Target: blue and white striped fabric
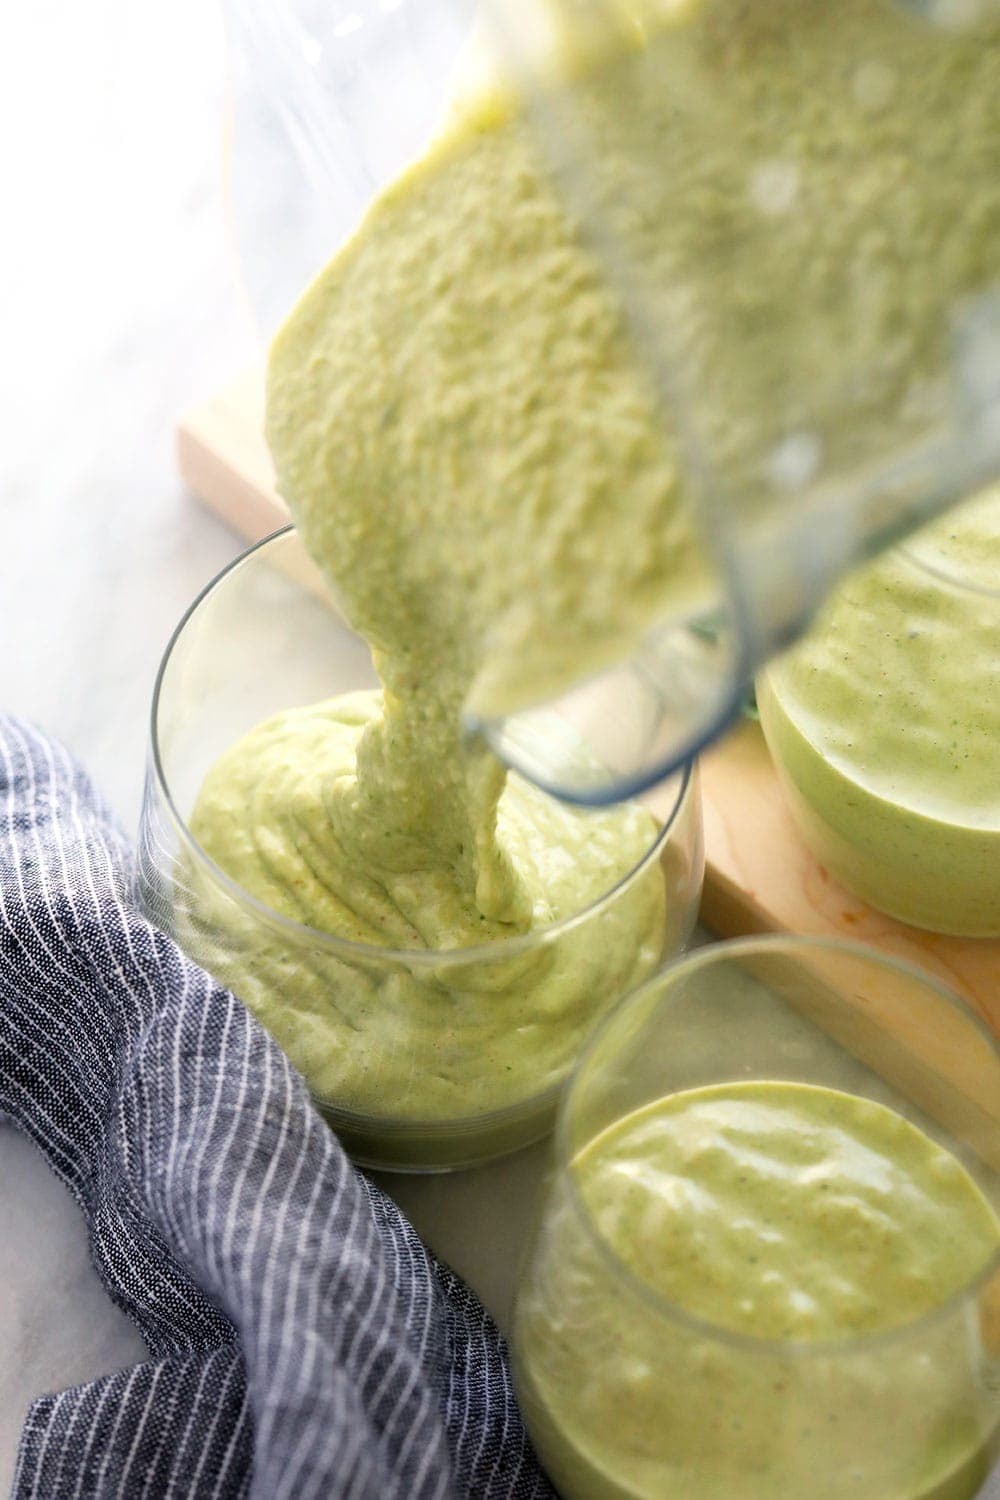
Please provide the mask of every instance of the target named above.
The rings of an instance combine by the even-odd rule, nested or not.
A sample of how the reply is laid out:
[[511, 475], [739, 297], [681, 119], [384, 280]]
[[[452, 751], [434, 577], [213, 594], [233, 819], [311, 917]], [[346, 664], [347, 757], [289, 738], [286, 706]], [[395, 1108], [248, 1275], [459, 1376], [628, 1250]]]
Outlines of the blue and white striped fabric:
[[87, 778], [61, 748], [22, 722], [0, 716], [0, 1109], [34, 1139], [88, 1217], [94, 1262], [110, 1295], [137, 1324], [150, 1351], [147, 1363], [35, 1402], [24, 1428], [14, 1489], [15, 1500], [83, 1500], [108, 1497], [190, 1500], [251, 1496], [266, 1500], [419, 1500], [448, 1496], [514, 1500], [553, 1496], [527, 1444], [511, 1391], [503, 1341], [476, 1298], [425, 1249], [395, 1205], [351, 1167], [283, 1055], [242, 1006], [192, 964], [129, 904], [129, 851]]

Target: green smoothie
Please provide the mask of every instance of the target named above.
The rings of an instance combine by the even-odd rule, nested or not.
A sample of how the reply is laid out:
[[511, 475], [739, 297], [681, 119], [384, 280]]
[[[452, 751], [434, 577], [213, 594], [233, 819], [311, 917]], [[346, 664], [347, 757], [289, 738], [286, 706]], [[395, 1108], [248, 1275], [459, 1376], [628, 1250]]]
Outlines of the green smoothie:
[[[359, 231], [303, 298], [273, 345], [268, 372], [267, 430], [279, 482], [307, 549], [325, 571], [347, 621], [369, 642], [383, 690], [279, 716], [233, 747], [206, 778], [189, 825], [197, 841], [221, 869], [273, 913], [392, 958], [390, 974], [357, 952], [314, 958], [204, 882], [194, 894], [187, 944], [258, 1013], [322, 1099], [355, 1114], [450, 1122], [549, 1096], [570, 1067], [593, 1020], [682, 940], [688, 913], [666, 912], [667, 884], [656, 860], [598, 914], [549, 940], [545, 933], [588, 909], [639, 865], [657, 837], [654, 819], [633, 805], [594, 815], [561, 807], [514, 778], [462, 726], [470, 694], [505, 679], [533, 698], [635, 642], [661, 604], [666, 579], [681, 578], [689, 601], [705, 586], [701, 547], [680, 504], [674, 455], [615, 303], [508, 106], [487, 103], [459, 124], [375, 204]], [[418, 951], [474, 950], [460, 967], [406, 962]]]
[[[185, 940], [254, 1010], [306, 1076], [317, 1098], [358, 1115], [430, 1122], [460, 1120], [541, 1101], [550, 1117], [553, 1090], [571, 1066], [594, 1017], [657, 965], [664, 948], [682, 942], [677, 914], [666, 911], [666, 867], [654, 853], [634, 880], [626, 879], [650, 854], [656, 831], [648, 811], [634, 804], [588, 815], [559, 803], [511, 775], [496, 806], [491, 845], [523, 910], [505, 920], [492, 916], [433, 843], [407, 845], [391, 802], [371, 829], [375, 852], [363, 855], [339, 831], [352, 812], [361, 738], [386, 724], [381, 695], [361, 691], [268, 720], [221, 757], [205, 780], [191, 825], [194, 835], [234, 880], [273, 913], [354, 944], [329, 949], [260, 919], [205, 880], [195, 889]], [[593, 915], [564, 926], [621, 883], [626, 884]], [[398, 774], [396, 797], [403, 797], [404, 766]], [[444, 803], [438, 821], [447, 828], [449, 807]], [[434, 817], [430, 786], [425, 817]]]
[[822, 1500], [911, 1500], [970, 1496], [987, 1469], [985, 1446], [997, 1414], [988, 1396], [989, 1364], [1000, 1374], [1000, 1350], [985, 1348], [974, 1294], [966, 1312], [928, 1316], [982, 1277], [1000, 1251], [1000, 1220], [959, 1161], [898, 1113], [864, 1098], [799, 1083], [727, 1083], [668, 1096], [618, 1120], [579, 1151], [568, 1168], [572, 1182], [550, 1211], [550, 1226], [518, 1300], [515, 1337], [522, 1399], [532, 1436], [565, 1500], [800, 1500], [807, 1494]]
[[[677, 446], [618, 293], [540, 161], [517, 99], [497, 96], [462, 111], [435, 146], [376, 201], [358, 231], [306, 293], [274, 343], [268, 370], [267, 429], [280, 491], [350, 625], [370, 643], [383, 690], [380, 701], [335, 703], [264, 726], [232, 750], [204, 786], [191, 827], [210, 858], [270, 910], [359, 945], [446, 951], [535, 934], [619, 880], [653, 838], [652, 822], [628, 808], [595, 823], [579, 814], [541, 814], [484, 747], [466, 739], [462, 718], [533, 704], [630, 652], [654, 624], [692, 620], [720, 601], [717, 567], [684, 497]], [[741, 458], [740, 506], [751, 512], [759, 496], [744, 451], [802, 418], [799, 395], [839, 380], [846, 353], [863, 374], [846, 424], [823, 436], [838, 466], [866, 462], [892, 422], [902, 443], [924, 429], [927, 411], [914, 386], [938, 368], [942, 320], [955, 297], [980, 291], [996, 260], [985, 227], [1000, 209], [997, 29], [945, 39], [883, 0], [840, 0], [836, 6], [706, 0], [697, 6], [647, 6], [648, 33], [592, 49], [581, 31], [563, 39], [559, 66], [603, 148], [593, 158], [599, 197], [630, 177], [637, 253], [660, 286], [673, 287], [671, 339], [694, 362], [711, 357], [713, 403], [697, 415], [716, 455]], [[487, 998], [403, 964], [390, 983], [330, 988], [326, 972], [266, 925], [252, 965], [226, 930], [250, 920], [224, 899], [203, 901], [195, 951], [265, 1017], [317, 1090], [356, 1109], [389, 1107], [415, 1118], [497, 1106], [559, 1076], [589, 1021], [655, 962], [663, 943], [663, 886], [651, 867], [613, 922], [580, 926], [527, 970], [517, 948]], [[789, 154], [805, 211], [775, 220], [753, 189], [760, 170]], [[893, 87], [845, 94], [844, 75], [869, 55], [893, 60]], [[802, 291], [791, 327], [772, 338], [775, 276]], [[686, 62], [697, 61], [697, 100], [732, 84], [725, 111], [687, 108]], [[901, 219], [900, 173], [913, 175]], [[794, 141], [787, 124], [807, 99]], [[504, 1013], [492, 990], [515, 1000]]]
[[906, 548], [867, 567], [840, 586], [807, 639], [769, 670], [757, 690], [761, 722], [802, 831], [822, 863], [835, 877], [879, 909], [924, 928], [976, 936], [1000, 935], [1000, 489], [992, 489], [919, 535]]

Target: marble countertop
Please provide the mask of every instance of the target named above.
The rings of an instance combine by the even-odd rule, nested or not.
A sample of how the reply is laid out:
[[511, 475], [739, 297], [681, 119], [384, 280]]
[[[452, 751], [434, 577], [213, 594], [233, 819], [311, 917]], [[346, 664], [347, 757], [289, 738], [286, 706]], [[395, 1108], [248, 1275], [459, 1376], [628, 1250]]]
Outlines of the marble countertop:
[[[131, 831], [138, 821], [151, 687], [159, 657], [175, 622], [193, 595], [241, 548], [241, 541], [182, 491], [172, 458], [175, 420], [260, 352], [241, 298], [225, 172], [225, 52], [219, 16], [201, 0], [176, 0], [168, 7], [135, 6], [130, 0], [47, 1], [19, 8], [0, 58], [0, 132], [18, 151], [5, 153], [7, 199], [18, 208], [0, 241], [0, 319], [5, 346], [0, 375], [4, 438], [0, 453], [0, 598], [0, 703], [56, 733], [88, 766]], [[146, 1352], [133, 1328], [107, 1300], [89, 1264], [83, 1221], [68, 1195], [14, 1128], [0, 1124], [0, 1187], [5, 1213], [0, 1255], [0, 1492], [10, 1487], [22, 1415], [33, 1396], [133, 1363]], [[504, 1319], [520, 1242], [546, 1154], [543, 1146], [476, 1173], [386, 1182], [418, 1228]]]

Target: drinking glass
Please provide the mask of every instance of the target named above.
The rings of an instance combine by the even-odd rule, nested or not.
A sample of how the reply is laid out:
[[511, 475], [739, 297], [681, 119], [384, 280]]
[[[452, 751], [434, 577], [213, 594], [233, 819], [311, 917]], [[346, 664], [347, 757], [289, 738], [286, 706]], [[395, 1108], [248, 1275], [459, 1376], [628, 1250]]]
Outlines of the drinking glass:
[[[306, 1075], [321, 1108], [357, 1162], [389, 1169], [425, 1171], [466, 1167], [529, 1144], [551, 1128], [558, 1092], [593, 1023], [637, 981], [685, 945], [695, 921], [704, 862], [696, 768], [684, 768], [650, 814], [648, 851], [623, 879], [570, 917], [521, 936], [464, 949], [403, 951], [345, 940], [283, 917], [246, 892], [210, 859], [190, 832], [189, 819], [203, 778], [220, 755], [258, 723], [280, 711], [378, 684], [367, 647], [348, 627], [291, 527], [248, 550], [213, 581], [183, 617], [165, 653], [154, 692], [150, 754], [139, 840], [137, 890], [145, 913], [250, 1006], [265, 1011], [273, 1033]], [[541, 1012], [535, 1003], [554, 965], [564, 978], [558, 1004]], [[616, 932], [642, 932], [634, 947], [615, 940]]]
[[[922, 929], [973, 937], [1000, 937], [1000, 489], [994, 488], [913, 537], [873, 566], [880, 586], [875, 597], [864, 574], [846, 581], [817, 620], [811, 637], [760, 675], [757, 696], [760, 721], [796, 825], [817, 859], [834, 878], [877, 909]], [[879, 682], [879, 695], [862, 735], [828, 724], [821, 693], [851, 669], [848, 650], [867, 683]], [[818, 668], [812, 658], [813, 642], [825, 651]], [[964, 676], [961, 699], [953, 697]]]
[[[736, 1333], [661, 1296], [622, 1259], [587, 1207], [575, 1173], [579, 1154], [604, 1131], [636, 1110], [682, 1091], [735, 1082], [780, 1081], [838, 1090], [895, 1110], [957, 1158], [995, 1211], [1000, 1207], [1000, 1052], [996, 1040], [967, 1007], [928, 975], [859, 945], [791, 936], [725, 942], [688, 955], [645, 983], [604, 1022], [581, 1058], [560, 1106], [551, 1179], [530, 1245], [515, 1304], [514, 1351], [518, 1394], [532, 1439], [563, 1500], [844, 1500], [969, 1500], [988, 1472], [1000, 1422], [1000, 1250], [975, 1278], [928, 1313], [882, 1332], [809, 1342]], [[643, 1235], [643, 1219], [634, 1215], [634, 1235]]]

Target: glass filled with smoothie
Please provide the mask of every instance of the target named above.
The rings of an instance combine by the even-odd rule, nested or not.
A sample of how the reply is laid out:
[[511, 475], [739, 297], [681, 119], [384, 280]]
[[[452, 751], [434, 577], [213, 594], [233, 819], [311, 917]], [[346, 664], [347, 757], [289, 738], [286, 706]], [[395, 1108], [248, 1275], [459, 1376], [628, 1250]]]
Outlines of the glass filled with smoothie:
[[996, 1454], [1000, 1405], [1000, 1052], [995, 1039], [962, 1003], [921, 972], [857, 945], [776, 937], [722, 944], [689, 956], [645, 984], [605, 1022], [581, 1060], [561, 1105], [553, 1174], [525, 1264], [515, 1307], [514, 1350], [519, 1399], [533, 1441], [563, 1500], [844, 1500], [971, 1500]]
[[[140, 838], [138, 891], [147, 914], [254, 1010], [300, 1069], [346, 1148], [361, 1162], [393, 1169], [437, 1170], [467, 1166], [525, 1145], [552, 1128], [557, 1093], [595, 1020], [664, 959], [683, 948], [695, 920], [704, 863], [696, 769], [675, 777], [652, 811], [636, 803], [600, 810], [571, 809], [496, 767], [482, 748], [447, 740], [447, 718], [429, 685], [413, 703], [423, 733], [411, 754], [391, 753], [391, 777], [371, 775], [369, 800], [358, 809], [358, 746], [386, 723], [382, 688], [367, 643], [350, 629], [296, 533], [289, 529], [247, 553], [212, 583], [183, 619], [165, 656], [155, 694], [150, 765]], [[479, 838], [475, 856], [463, 861], [461, 845]], [[393, 732], [405, 735], [407, 718], [397, 715]], [[481, 778], [466, 794], [463, 777]]]
[[836, 879], [879, 910], [924, 929], [977, 937], [1000, 937], [1000, 489], [994, 486], [843, 582], [828, 602], [807, 639], [771, 666], [758, 682], [757, 702], [767, 742], [800, 832], [820, 862]]

